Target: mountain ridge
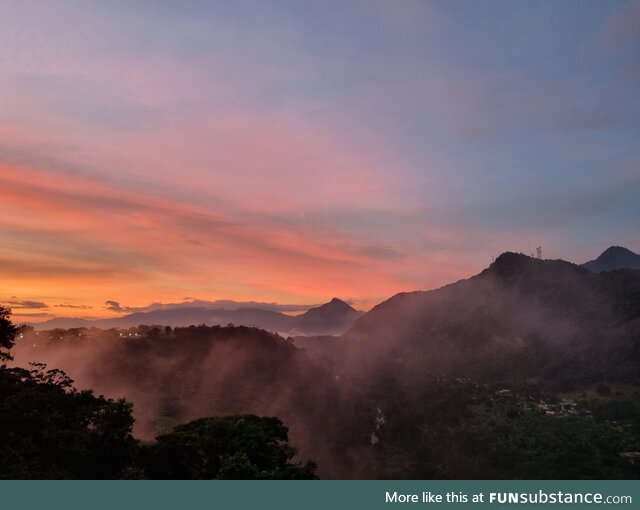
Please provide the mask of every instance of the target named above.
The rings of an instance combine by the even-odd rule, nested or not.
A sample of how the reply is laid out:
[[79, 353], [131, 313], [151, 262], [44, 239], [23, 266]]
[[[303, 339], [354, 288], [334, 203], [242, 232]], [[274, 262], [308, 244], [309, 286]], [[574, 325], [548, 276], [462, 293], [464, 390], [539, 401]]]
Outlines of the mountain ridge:
[[582, 264], [583, 267], [592, 271], [597, 272], [610, 271], [620, 269], [629, 269], [640, 270], [640, 256], [627, 248], [619, 246], [610, 246], [595, 259]]
[[640, 336], [640, 272], [629, 269], [595, 273], [579, 265], [561, 260], [542, 260], [506, 251], [487, 268], [474, 276], [433, 290], [399, 293], [373, 308], [355, 322], [352, 328], [329, 346], [324, 348], [322, 339], [304, 338], [300, 345], [330, 358], [348, 372], [367, 366], [374, 371], [384, 366], [386, 370], [399, 371], [399, 377], [414, 377], [418, 374], [431, 373], [480, 378], [539, 378], [548, 371], [548, 384], [554, 384], [561, 373], [567, 386], [599, 380], [601, 372], [608, 372], [625, 381], [640, 382], [640, 347], [634, 339]]
[[291, 316], [275, 311], [258, 308], [240, 308], [233, 310], [222, 308], [192, 307], [161, 309], [144, 312], [135, 312], [118, 318], [96, 319], [55, 318], [32, 326], [39, 330], [58, 328], [65, 329], [81, 327], [95, 327], [103, 329], [136, 327], [140, 325], [181, 327], [198, 324], [219, 325], [233, 324], [257, 327], [265, 330], [285, 334], [302, 335], [340, 334], [347, 330], [355, 320], [363, 314], [338, 298], [333, 298], [330, 302], [310, 309], [298, 316]]

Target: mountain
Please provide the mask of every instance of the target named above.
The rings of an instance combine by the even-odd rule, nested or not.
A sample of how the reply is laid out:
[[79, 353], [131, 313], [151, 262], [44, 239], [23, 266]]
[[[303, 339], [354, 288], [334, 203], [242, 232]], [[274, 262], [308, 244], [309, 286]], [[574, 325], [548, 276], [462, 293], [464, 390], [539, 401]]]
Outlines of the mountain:
[[343, 360], [344, 369], [390, 370], [418, 384], [427, 375], [441, 374], [496, 380], [538, 378], [552, 385], [568, 387], [606, 378], [624, 381], [640, 382], [640, 273], [632, 270], [596, 273], [574, 264], [559, 260], [541, 260], [514, 253], [504, 253], [487, 269], [475, 276], [432, 291], [401, 293], [378, 305], [359, 319], [336, 346], [335, 359]]
[[610, 271], [620, 269], [631, 269], [640, 270], [640, 255], [637, 254], [626, 248], [618, 246], [613, 246], [608, 248], [596, 259], [582, 264], [583, 267], [595, 272]]
[[311, 308], [306, 312], [293, 318], [294, 329], [294, 333], [298, 331], [303, 332], [307, 335], [337, 335], [343, 333], [349, 329], [357, 319], [363, 315], [363, 312], [356, 310], [345, 302], [337, 298], [333, 298], [330, 302], [315, 308]]
[[39, 330], [63, 329], [96, 327], [95, 324], [98, 320], [75, 318], [61, 317], [57, 317], [40, 323], [29, 324]]
[[191, 325], [225, 325], [231, 323], [237, 325], [251, 326], [285, 335], [334, 335], [344, 333], [364, 313], [356, 310], [342, 300], [335, 298], [328, 303], [311, 309], [298, 316], [291, 316], [275, 311], [258, 308], [245, 308], [233, 309], [198, 307], [174, 308], [132, 313], [118, 318], [92, 320], [68, 318], [57, 318], [33, 325], [40, 330], [48, 330], [56, 328], [68, 329], [82, 327], [86, 328], [95, 327], [103, 329], [118, 328], [124, 329], [144, 325], [155, 325], [177, 327], [185, 327]]

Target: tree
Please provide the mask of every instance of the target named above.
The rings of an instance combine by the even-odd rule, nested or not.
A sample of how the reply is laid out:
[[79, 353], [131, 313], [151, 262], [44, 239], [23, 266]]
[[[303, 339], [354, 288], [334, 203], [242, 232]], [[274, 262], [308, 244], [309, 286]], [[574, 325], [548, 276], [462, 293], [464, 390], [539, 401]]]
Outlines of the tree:
[[47, 370], [43, 364], [33, 364], [31, 370], [19, 368], [0, 368], [0, 471], [1, 479], [108, 479], [121, 477], [123, 472], [133, 465], [138, 445], [131, 433], [133, 424], [132, 405], [123, 400], [116, 401], [95, 395], [90, 391], [77, 391], [72, 386], [72, 381], [60, 369]]
[[288, 430], [277, 417], [260, 417], [253, 415], [235, 415], [199, 419], [177, 427], [170, 433], [157, 438], [157, 442], [143, 449], [142, 464], [148, 476], [154, 479], [314, 479], [316, 466], [312, 461], [302, 464], [291, 462], [297, 451], [288, 444]]
[[16, 334], [17, 334], [18, 328], [10, 321], [11, 309], [0, 305], [0, 362], [4, 367], [4, 364], [12, 359], [9, 350], [13, 347]]
[[0, 479], [117, 478], [132, 465], [139, 445], [132, 435], [133, 420], [131, 404], [123, 400], [116, 401], [95, 395], [90, 391], [79, 391], [73, 388], [73, 381], [60, 369], [47, 369], [44, 363], [32, 363], [30, 369], [7, 367], [5, 362], [12, 359], [9, 351], [13, 345], [18, 328], [9, 321], [10, 309], [0, 307], [0, 378]]

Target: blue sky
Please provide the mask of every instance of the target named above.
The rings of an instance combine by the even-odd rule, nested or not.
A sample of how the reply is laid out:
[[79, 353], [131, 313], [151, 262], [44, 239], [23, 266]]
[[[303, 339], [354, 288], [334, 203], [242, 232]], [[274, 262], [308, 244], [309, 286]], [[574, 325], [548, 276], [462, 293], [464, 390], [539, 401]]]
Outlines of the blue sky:
[[7, 185], [0, 193], [0, 258], [6, 290], [1, 299], [87, 305], [97, 310], [106, 299], [138, 307], [159, 300], [172, 303], [183, 295], [206, 299], [250, 299], [293, 303], [316, 302], [338, 295], [367, 307], [398, 291], [435, 287], [480, 271], [497, 253], [542, 245], [546, 256], [584, 262], [614, 243], [640, 249], [640, 1], [239, 2], [40, 2], [4, 0], [0, 7], [0, 174]]

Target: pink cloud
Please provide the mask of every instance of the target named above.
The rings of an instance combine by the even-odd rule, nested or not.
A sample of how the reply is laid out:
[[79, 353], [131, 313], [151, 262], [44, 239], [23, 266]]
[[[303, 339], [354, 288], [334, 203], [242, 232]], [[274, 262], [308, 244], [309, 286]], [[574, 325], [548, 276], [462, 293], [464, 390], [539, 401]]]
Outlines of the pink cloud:
[[0, 169], [0, 178], [6, 184], [0, 191], [0, 236], [7, 245], [2, 260], [2, 277], [11, 294], [33, 294], [34, 286], [39, 286], [38, 295], [55, 295], [93, 306], [96, 301], [83, 302], [82, 297], [100, 290], [110, 295], [124, 295], [133, 306], [188, 293], [211, 297], [270, 299], [316, 300], [335, 295], [388, 295], [404, 285], [384, 261], [355, 250], [340, 233], [321, 232], [316, 229], [284, 228], [269, 222], [247, 223], [221, 210], [116, 187], [107, 182], [58, 174], [54, 180], [49, 173], [27, 168], [3, 165]]
[[640, 1], [636, 0], [631, 0], [622, 4], [604, 23], [596, 39], [597, 44], [603, 48], [609, 50], [614, 50], [635, 40], [640, 40]]

